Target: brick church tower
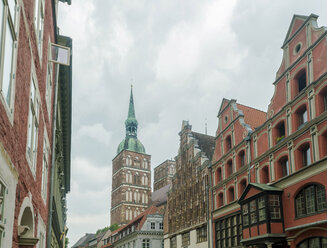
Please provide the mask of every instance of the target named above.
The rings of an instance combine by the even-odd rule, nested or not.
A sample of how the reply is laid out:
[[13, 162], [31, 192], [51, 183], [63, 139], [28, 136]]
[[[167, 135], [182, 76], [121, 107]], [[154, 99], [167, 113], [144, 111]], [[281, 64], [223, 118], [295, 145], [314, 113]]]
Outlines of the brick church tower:
[[144, 147], [137, 137], [137, 131], [138, 123], [135, 117], [134, 105], [132, 87], [131, 92], [129, 105], [128, 116], [127, 120], [125, 121], [126, 135], [125, 139], [119, 144], [116, 155], [112, 162], [112, 181], [111, 204], [111, 225], [116, 223], [120, 225], [126, 224], [135, 217], [148, 208], [151, 197], [151, 156], [146, 153]]

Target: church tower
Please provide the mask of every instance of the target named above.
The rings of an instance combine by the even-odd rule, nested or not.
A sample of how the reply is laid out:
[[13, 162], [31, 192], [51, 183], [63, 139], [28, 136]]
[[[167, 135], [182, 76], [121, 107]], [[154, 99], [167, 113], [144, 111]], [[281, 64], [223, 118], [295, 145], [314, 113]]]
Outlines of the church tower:
[[112, 181], [111, 204], [111, 225], [116, 223], [120, 225], [127, 223], [146, 209], [149, 205], [151, 198], [151, 156], [146, 153], [144, 147], [137, 137], [137, 133], [138, 121], [136, 120], [135, 113], [133, 96], [133, 92], [131, 87], [128, 115], [125, 125], [126, 135], [122, 142], [119, 144], [116, 155], [112, 162]]

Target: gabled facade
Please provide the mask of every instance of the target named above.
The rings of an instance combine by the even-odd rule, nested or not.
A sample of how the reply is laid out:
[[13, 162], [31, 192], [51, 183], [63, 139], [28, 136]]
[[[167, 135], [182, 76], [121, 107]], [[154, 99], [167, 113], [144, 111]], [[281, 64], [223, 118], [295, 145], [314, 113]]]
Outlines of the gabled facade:
[[151, 156], [145, 153], [145, 149], [141, 142], [137, 139], [137, 131], [138, 123], [135, 117], [135, 112], [132, 88], [131, 91], [128, 115], [126, 122], [125, 120], [126, 135], [125, 139], [119, 144], [116, 157], [112, 160], [112, 181], [111, 204], [111, 224], [117, 224], [121, 225], [126, 224], [145, 210], [150, 205], [151, 197]]
[[208, 235], [209, 209], [211, 201], [211, 197], [209, 194], [209, 167], [214, 149], [214, 137], [208, 135], [197, 133], [192, 131], [192, 127], [187, 121], [183, 121], [180, 133], [180, 145], [178, 153], [175, 159], [176, 163], [176, 173], [172, 180], [172, 187], [168, 194], [167, 218], [168, 226], [167, 233], [165, 229], [165, 247], [169, 247], [173, 248], [180, 247], [208, 247]]
[[126, 247], [143, 248], [158, 247], [162, 247], [163, 241], [163, 216], [159, 210], [156, 206], [152, 205], [142, 213], [127, 224], [112, 233], [110, 237], [105, 240], [105, 245], [102, 247]]
[[[317, 15], [304, 16], [294, 15], [282, 47], [283, 51], [283, 58], [274, 83], [275, 90], [265, 118], [256, 111], [250, 111], [246, 114], [246, 109], [242, 109], [245, 125], [234, 126], [228, 133], [228, 119], [223, 114], [219, 114], [219, 123], [215, 153], [213, 160], [213, 192], [215, 201], [213, 213], [215, 247], [241, 246], [264, 247], [323, 247], [327, 242], [327, 209], [326, 198], [327, 152], [327, 28], [317, 26]], [[228, 109], [229, 101], [224, 100], [220, 112], [224, 109]]]

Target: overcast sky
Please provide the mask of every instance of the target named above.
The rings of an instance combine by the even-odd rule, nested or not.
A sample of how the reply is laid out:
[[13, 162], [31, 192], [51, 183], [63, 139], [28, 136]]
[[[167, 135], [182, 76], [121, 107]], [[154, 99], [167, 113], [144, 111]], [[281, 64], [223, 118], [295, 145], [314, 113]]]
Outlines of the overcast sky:
[[145, 147], [147, 153], [152, 155], [152, 169], [165, 160], [173, 158], [177, 155], [179, 136], [182, 120], [188, 120], [195, 131], [205, 133], [205, 122], [208, 127], [208, 134], [214, 135], [218, 125], [217, 114], [223, 98], [236, 99], [240, 103], [266, 111], [274, 90], [273, 83], [282, 58], [281, 47], [286, 35], [293, 14], [308, 15], [312, 13], [319, 15], [318, 26], [327, 26], [327, 1], [323, 0], [219, 0], [215, 1], [209, 0], [73, 0], [71, 6], [60, 3], [58, 24], [63, 35], [71, 36], [73, 40], [73, 101], [71, 191], [68, 196], [68, 235], [71, 246], [86, 233], [94, 233], [97, 229], [110, 225], [110, 203], [112, 160], [116, 154], [117, 146], [125, 136], [124, 122], [127, 117], [131, 81], [133, 84], [136, 117], [139, 123], [138, 137]]

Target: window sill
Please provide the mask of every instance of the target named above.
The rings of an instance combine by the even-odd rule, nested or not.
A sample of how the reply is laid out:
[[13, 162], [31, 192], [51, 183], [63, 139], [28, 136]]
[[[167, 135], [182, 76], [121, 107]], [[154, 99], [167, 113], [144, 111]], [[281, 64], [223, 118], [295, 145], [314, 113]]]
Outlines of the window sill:
[[317, 212], [319, 211], [310, 214], [306, 214], [301, 216], [295, 217], [294, 220], [302, 219], [308, 217], [320, 214], [327, 212], [327, 209], [321, 211]]

